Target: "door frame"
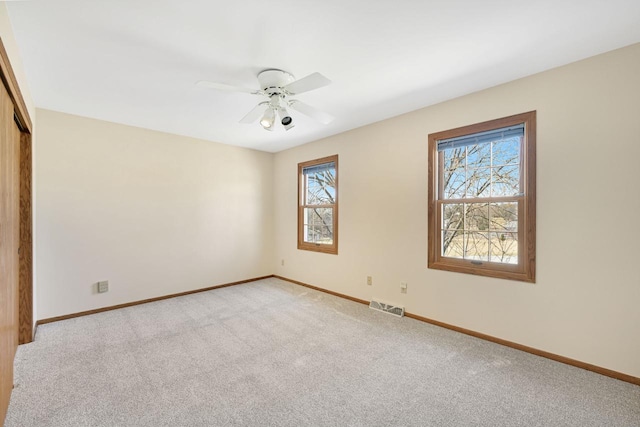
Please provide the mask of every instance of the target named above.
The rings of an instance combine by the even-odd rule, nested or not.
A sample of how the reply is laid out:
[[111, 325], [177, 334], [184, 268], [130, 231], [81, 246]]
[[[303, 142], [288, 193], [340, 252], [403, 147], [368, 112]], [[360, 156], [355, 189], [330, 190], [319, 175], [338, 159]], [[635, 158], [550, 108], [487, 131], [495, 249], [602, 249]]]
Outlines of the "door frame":
[[32, 183], [32, 143], [33, 125], [3, 42], [0, 37], [0, 78], [6, 89], [14, 105], [14, 116], [20, 132], [20, 159], [19, 176], [20, 184], [19, 197], [20, 201], [19, 216], [19, 265], [18, 322], [18, 344], [25, 344], [33, 341], [34, 334], [33, 321], [33, 240]]

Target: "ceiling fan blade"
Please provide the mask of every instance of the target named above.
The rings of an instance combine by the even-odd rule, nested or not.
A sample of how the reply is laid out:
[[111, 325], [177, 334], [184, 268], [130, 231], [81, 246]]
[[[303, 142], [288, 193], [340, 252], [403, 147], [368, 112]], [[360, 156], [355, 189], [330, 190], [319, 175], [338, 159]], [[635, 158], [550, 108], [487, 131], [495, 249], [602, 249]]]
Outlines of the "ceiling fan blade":
[[327, 113], [319, 110], [309, 105], [297, 100], [291, 100], [289, 104], [290, 107], [295, 110], [324, 124], [327, 124], [334, 120], [334, 117]]
[[305, 92], [319, 88], [328, 85], [332, 81], [325, 77], [320, 73], [316, 72], [309, 75], [305, 77], [295, 81], [283, 87], [288, 92], [293, 95]]
[[254, 89], [247, 88], [239, 86], [234, 86], [221, 83], [212, 82], [208, 81], [198, 81], [196, 84], [199, 86], [208, 88], [213, 89], [226, 91], [241, 92], [252, 94], [261, 94], [262, 91]]
[[254, 122], [260, 118], [265, 112], [268, 107], [268, 102], [264, 102], [257, 105], [239, 121], [239, 123], [250, 124]]

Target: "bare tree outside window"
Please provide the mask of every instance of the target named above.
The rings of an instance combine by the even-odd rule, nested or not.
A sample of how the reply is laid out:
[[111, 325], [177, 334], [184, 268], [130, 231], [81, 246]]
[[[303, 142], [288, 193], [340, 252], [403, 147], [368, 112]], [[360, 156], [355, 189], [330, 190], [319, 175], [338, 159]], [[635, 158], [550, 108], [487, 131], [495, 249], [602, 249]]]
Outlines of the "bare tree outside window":
[[304, 241], [309, 242], [331, 244], [333, 243], [333, 207], [319, 207], [322, 206], [331, 206], [335, 204], [335, 164], [329, 163], [327, 168], [304, 173], [306, 184], [306, 206], [313, 206], [305, 208], [305, 226]]
[[443, 204], [442, 255], [448, 257], [518, 264], [517, 199], [520, 193], [520, 155], [521, 137], [512, 137], [443, 151], [443, 199], [447, 200]]

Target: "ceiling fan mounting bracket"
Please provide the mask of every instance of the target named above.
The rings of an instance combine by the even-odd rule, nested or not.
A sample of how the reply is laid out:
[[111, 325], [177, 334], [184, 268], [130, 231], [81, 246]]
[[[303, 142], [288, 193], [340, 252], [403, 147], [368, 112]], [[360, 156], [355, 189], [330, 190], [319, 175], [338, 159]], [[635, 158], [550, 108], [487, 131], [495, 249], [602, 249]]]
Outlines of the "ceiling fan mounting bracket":
[[258, 81], [259, 81], [261, 90], [269, 96], [275, 94], [284, 94], [283, 87], [295, 81], [295, 77], [291, 73], [278, 69], [265, 69], [258, 74]]

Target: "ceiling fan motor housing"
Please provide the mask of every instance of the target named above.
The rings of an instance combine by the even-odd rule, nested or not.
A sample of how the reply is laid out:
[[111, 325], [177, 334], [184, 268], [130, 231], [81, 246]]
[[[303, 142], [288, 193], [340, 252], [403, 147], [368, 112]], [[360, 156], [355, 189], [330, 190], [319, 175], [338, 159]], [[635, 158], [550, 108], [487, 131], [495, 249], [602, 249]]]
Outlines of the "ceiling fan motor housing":
[[270, 96], [276, 94], [280, 95], [283, 94], [283, 87], [295, 81], [295, 77], [291, 74], [285, 71], [277, 69], [268, 69], [258, 73], [258, 80], [260, 84], [260, 88]]

